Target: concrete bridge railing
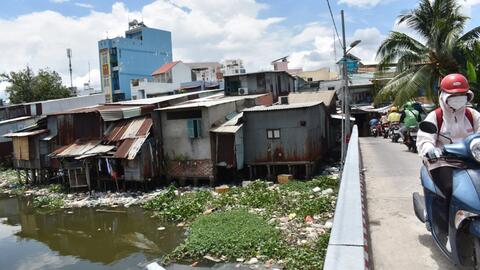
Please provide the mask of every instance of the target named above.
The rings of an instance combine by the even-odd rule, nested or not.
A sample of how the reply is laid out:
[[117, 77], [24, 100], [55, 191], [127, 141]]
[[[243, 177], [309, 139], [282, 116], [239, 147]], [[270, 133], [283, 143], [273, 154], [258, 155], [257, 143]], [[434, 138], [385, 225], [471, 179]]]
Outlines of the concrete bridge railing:
[[348, 148], [342, 175], [338, 197], [335, 212], [333, 225], [330, 238], [324, 265], [324, 270], [360, 270], [368, 269], [368, 259], [367, 230], [365, 221], [363, 197], [363, 180], [360, 175], [360, 159], [358, 137], [358, 128], [354, 125]]

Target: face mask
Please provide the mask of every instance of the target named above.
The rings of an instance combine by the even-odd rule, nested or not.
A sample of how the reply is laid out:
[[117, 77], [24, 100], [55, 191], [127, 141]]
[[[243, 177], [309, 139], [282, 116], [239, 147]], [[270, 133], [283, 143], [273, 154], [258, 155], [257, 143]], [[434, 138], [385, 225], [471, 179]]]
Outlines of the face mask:
[[456, 110], [457, 110], [463, 107], [467, 104], [467, 96], [452, 96], [447, 99], [447, 104], [452, 108]]

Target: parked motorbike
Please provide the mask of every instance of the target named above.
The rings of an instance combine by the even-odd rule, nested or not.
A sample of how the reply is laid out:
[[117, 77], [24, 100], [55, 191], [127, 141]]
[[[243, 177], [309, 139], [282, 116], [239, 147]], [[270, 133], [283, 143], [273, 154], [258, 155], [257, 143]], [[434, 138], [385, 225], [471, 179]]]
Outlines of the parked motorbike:
[[[426, 224], [427, 229], [442, 252], [457, 265], [480, 269], [480, 134], [471, 135], [461, 142], [453, 144], [451, 140], [442, 134], [438, 135], [448, 139], [451, 143], [444, 146], [442, 156], [426, 160], [420, 174], [424, 197], [417, 192], [413, 193], [413, 202], [415, 214], [420, 221]], [[452, 193], [449, 205], [445, 196], [435, 184], [429, 173], [431, 169], [442, 165], [453, 166]], [[432, 134], [437, 134], [437, 127], [431, 122], [422, 122], [419, 130]], [[450, 248], [446, 247], [448, 237]]]
[[397, 143], [401, 136], [400, 135], [400, 126], [398, 122], [393, 122], [390, 126], [389, 132], [392, 143], [393, 142]]
[[412, 126], [408, 128], [406, 133], [405, 136], [404, 144], [408, 147], [408, 150], [414, 153], [417, 153], [417, 149], [416, 145], [418, 128], [417, 126]]
[[388, 138], [389, 134], [389, 125], [388, 123], [384, 123], [383, 126], [383, 136], [385, 139]]

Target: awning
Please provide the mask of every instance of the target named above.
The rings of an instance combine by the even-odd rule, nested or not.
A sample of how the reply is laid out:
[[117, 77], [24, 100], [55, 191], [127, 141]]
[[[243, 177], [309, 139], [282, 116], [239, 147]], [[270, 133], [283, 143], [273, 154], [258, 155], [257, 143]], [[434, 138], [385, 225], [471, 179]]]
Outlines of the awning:
[[210, 130], [211, 132], [218, 133], [235, 133], [242, 128], [243, 125], [240, 125], [236, 126], [221, 126]]
[[388, 112], [393, 105], [391, 104], [384, 107], [379, 108], [375, 108], [371, 105], [361, 106], [352, 106], [352, 111], [353, 109], [362, 111], [367, 112], [385, 113]]
[[40, 130], [29, 131], [21, 132], [17, 132], [4, 134], [3, 137], [26, 137], [33, 136], [45, 133], [48, 133], [48, 129], [42, 129]]
[[[329, 116], [333, 119], [340, 119], [338, 120], [346, 119], [343, 115], [337, 114], [333, 114]], [[352, 121], [354, 121], [357, 119], [353, 117], [350, 117], [351, 122]]]

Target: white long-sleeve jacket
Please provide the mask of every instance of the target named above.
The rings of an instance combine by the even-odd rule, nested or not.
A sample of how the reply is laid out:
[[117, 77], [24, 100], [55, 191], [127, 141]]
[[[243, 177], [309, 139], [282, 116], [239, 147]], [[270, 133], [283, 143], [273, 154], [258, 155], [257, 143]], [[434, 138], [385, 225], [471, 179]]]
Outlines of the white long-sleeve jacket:
[[[468, 108], [472, 112], [473, 120], [473, 128], [469, 120], [465, 115], [466, 107], [456, 110], [452, 109], [446, 102], [447, 98], [451, 95], [444, 92], [442, 92], [439, 98], [439, 102], [443, 112], [443, 122], [440, 133], [452, 139], [454, 143], [462, 141], [466, 137], [476, 132], [480, 132], [480, 113], [474, 109]], [[451, 143], [446, 139], [436, 134], [429, 134], [420, 130], [419, 129], [417, 136], [417, 147], [419, 155], [423, 156], [435, 147], [440, 148], [445, 144]], [[428, 114], [425, 120], [434, 123], [438, 128], [435, 110]], [[473, 93], [469, 92], [469, 100], [473, 99]]]

